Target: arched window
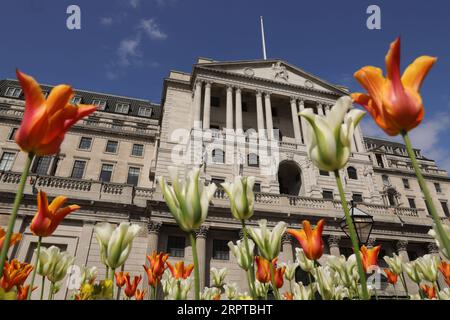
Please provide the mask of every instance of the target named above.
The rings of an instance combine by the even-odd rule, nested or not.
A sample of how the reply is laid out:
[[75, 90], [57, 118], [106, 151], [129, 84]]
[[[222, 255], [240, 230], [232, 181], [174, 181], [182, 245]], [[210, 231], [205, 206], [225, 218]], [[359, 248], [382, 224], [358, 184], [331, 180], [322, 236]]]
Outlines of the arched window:
[[224, 163], [225, 161], [225, 152], [221, 149], [214, 149], [212, 152], [212, 156], [214, 164], [215, 163]]
[[357, 180], [358, 178], [357, 174], [357, 170], [353, 167], [352, 168], [351, 166], [347, 168], [347, 171], [349, 179]]
[[259, 157], [258, 155], [254, 153], [250, 153], [249, 155], [248, 153], [248, 166], [253, 167], [259, 167]]

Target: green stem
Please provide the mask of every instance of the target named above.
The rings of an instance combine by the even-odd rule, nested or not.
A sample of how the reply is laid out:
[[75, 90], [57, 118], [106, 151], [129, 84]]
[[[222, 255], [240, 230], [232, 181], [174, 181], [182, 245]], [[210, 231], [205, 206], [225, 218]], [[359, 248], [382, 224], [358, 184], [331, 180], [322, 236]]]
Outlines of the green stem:
[[245, 249], [248, 255], [252, 256], [251, 265], [247, 272], [247, 277], [250, 293], [253, 299], [256, 299], [255, 279], [255, 275], [253, 259], [253, 254], [254, 253], [250, 252], [248, 241], [248, 236], [245, 223], [245, 220], [242, 220], [241, 223], [242, 224], [243, 238]]
[[109, 267], [105, 265], [106, 267], [106, 279], [110, 278], [109, 277]]
[[[313, 288], [313, 283], [312, 279], [311, 274], [312, 273], [308, 272], [309, 286], [310, 284], [311, 292], [311, 300], [315, 300], [315, 296]], [[315, 269], [315, 266], [314, 267]]]
[[292, 280], [289, 280], [289, 284], [290, 292], [293, 296]]
[[339, 192], [347, 223], [349, 230], [350, 237], [354, 252], [357, 263], [358, 271], [360, 278], [362, 289], [362, 295], [363, 300], [369, 300], [369, 295], [367, 287], [366, 278], [362, 262], [360, 253], [358, 240], [353, 222], [350, 215], [348, 206], [339, 172], [338, 169], [334, 171]]
[[196, 242], [196, 236], [194, 232], [190, 232], [192, 233], [189, 233], [190, 241], [192, 249], [192, 252], [194, 264], [194, 280], [195, 296], [195, 300], [200, 300], [200, 296], [199, 267], [197, 251]]
[[156, 281], [154, 289], [154, 300], [157, 300], [157, 293], [158, 281]]
[[[45, 276], [42, 276], [42, 282], [41, 287], [40, 300], [43, 300], [44, 293], [45, 283]], [[31, 286], [30, 289], [32, 289]]]
[[403, 271], [402, 271], [400, 275], [400, 278], [405, 291], [407, 296], [409, 297], [409, 294], [408, 289], [406, 283], [405, 277]]
[[111, 269], [111, 275], [112, 287], [111, 292], [112, 290], [112, 300], [115, 300], [114, 295], [115, 279], [115, 269]]
[[55, 283], [51, 282], [48, 295], [48, 300], [53, 300], [53, 296], [54, 284]]
[[398, 299], [398, 294], [397, 293], [395, 284], [391, 284], [393, 285], [394, 293], [396, 297], [397, 301]]
[[7, 231], [3, 243], [1, 250], [0, 257], [0, 279], [2, 276], [7, 254], [9, 247], [10, 242], [13, 232], [17, 215], [23, 195], [25, 185], [29, 172], [32, 161], [34, 157], [33, 153], [29, 153], [25, 165], [24, 169], [22, 173], [18, 187], [13, 206], [12, 212], [9, 219], [8, 224]]
[[279, 294], [278, 289], [275, 282], [275, 272], [274, 267], [272, 261], [269, 262], [270, 266], [271, 277], [272, 287], [274, 294], [276, 300], [280, 300], [280, 298]]
[[[31, 280], [30, 289], [28, 293], [27, 300], [30, 300], [32, 292], [32, 289], [34, 285], [35, 279], [36, 274], [39, 262], [41, 248], [41, 244], [42, 238], [43, 237], [39, 236], [38, 239], [36, 255], [36, 258], [33, 271]], [[44, 280], [44, 277], [43, 278]]]
[[450, 240], [445, 231], [442, 224], [440, 217], [437, 212], [431, 197], [430, 193], [420, 169], [416, 159], [408, 133], [404, 130], [401, 134], [404, 140], [406, 147], [407, 152], [411, 160], [417, 178], [420, 186], [424, 194], [426, 203], [428, 204], [428, 208], [436, 225], [436, 229], [438, 236], [441, 240], [443, 245], [447, 252], [450, 252]]

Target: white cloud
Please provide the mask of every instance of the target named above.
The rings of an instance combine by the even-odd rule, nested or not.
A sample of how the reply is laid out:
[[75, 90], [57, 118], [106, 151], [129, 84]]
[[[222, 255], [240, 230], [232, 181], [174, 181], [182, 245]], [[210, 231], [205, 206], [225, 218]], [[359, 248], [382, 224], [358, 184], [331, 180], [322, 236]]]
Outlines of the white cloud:
[[111, 17], [101, 17], [100, 20], [100, 24], [104, 26], [108, 26], [112, 25], [113, 21], [113, 18]]
[[141, 41], [139, 36], [135, 38], [133, 38], [123, 39], [120, 43], [118, 49], [117, 48], [117, 53], [119, 57], [119, 64], [124, 67], [128, 66], [137, 61], [136, 59], [142, 57], [142, 53], [139, 50], [139, 46]]
[[166, 39], [168, 35], [164, 33], [160, 28], [153, 18], [149, 18], [151, 19], [141, 19], [140, 24], [139, 22], [138, 29], [144, 30], [143, 31], [152, 39]]

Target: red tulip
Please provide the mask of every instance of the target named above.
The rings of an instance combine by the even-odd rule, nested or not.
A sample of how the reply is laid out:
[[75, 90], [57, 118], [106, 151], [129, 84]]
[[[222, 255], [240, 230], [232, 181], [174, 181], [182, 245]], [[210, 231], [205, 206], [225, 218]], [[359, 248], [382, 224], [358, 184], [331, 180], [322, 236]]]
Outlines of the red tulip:
[[137, 287], [142, 278], [142, 276], [141, 275], [137, 276], [135, 276], [133, 282], [131, 282], [130, 277], [131, 276], [127, 273], [125, 276], [125, 280], [126, 286], [124, 291], [125, 295], [129, 298], [133, 297], [136, 293]]
[[306, 257], [311, 260], [318, 260], [322, 256], [324, 248], [324, 244], [322, 238], [322, 234], [325, 222], [325, 220], [321, 219], [313, 231], [311, 228], [310, 222], [306, 220], [303, 221], [303, 230], [298, 230], [288, 229], [287, 232], [296, 238], [302, 247]]
[[363, 267], [365, 272], [367, 273], [371, 271], [371, 267], [376, 266], [377, 266], [378, 255], [381, 249], [381, 245], [371, 248], [370, 249], [363, 245], [360, 250]]

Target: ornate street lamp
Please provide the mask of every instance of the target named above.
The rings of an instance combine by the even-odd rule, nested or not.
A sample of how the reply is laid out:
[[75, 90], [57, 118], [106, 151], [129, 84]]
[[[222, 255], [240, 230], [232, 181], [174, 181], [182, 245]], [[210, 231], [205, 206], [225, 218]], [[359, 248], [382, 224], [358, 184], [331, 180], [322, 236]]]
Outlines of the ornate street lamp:
[[[369, 238], [373, 227], [374, 220], [372, 216], [357, 208], [352, 199], [351, 204], [350, 212], [351, 214], [351, 218], [355, 227], [358, 239], [359, 245], [363, 245], [367, 244]], [[350, 237], [348, 226], [345, 217], [340, 222], [341, 228], [348, 237]]]

